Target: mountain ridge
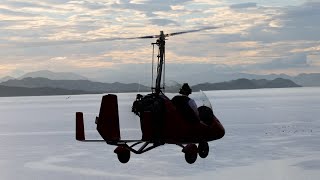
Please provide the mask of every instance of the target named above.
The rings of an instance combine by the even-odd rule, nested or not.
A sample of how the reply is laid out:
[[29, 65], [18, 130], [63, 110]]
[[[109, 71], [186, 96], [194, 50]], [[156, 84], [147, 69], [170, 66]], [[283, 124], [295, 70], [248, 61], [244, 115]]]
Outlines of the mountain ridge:
[[95, 82], [88, 80], [53, 80], [45, 78], [36, 78], [26, 77], [28, 78], [20, 79], [22, 80], [16, 79], [8, 80], [8, 81], [0, 83], [0, 85], [15, 87], [39, 88], [46, 87], [53, 88], [57, 88], [69, 90], [79, 90], [89, 92], [105, 93], [106, 92], [112, 93], [117, 92], [127, 92], [144, 91], [148, 91], [151, 89], [146, 86], [141, 85], [137, 83], [132, 83], [126, 84], [117, 82], [113, 83], [107, 83]]
[[[151, 92], [150, 87], [144, 86], [136, 83], [126, 84], [117, 82], [113, 83], [105, 83], [95, 82], [87, 80], [52, 80], [45, 78], [32, 78], [28, 77], [21, 80], [17, 79], [8, 80], [8, 81], [0, 83], [0, 96], [16, 96], [23, 96], [34, 95], [32, 96], [41, 95], [57, 95], [88, 94], [116, 93], [133, 92]], [[204, 83], [192, 86], [193, 91], [206, 90], [219, 90], [242, 89], [274, 88], [301, 87], [290, 80], [279, 78], [272, 80], [261, 79], [257, 80], [253, 79], [253, 80], [243, 78], [239, 79], [225, 82], [215, 83]], [[166, 86], [165, 92], [178, 93], [180, 87], [178, 83], [173, 86]]]
[[7, 76], [0, 78], [0, 83], [3, 82], [13, 79], [16, 79], [14, 77], [10, 76]]
[[27, 73], [17, 78], [18, 79], [23, 79], [29, 77], [35, 78], [40, 77], [41, 77], [53, 80], [88, 80], [88, 78], [78, 74], [71, 72], [55, 72], [47, 70], [39, 70], [41, 71], [36, 71]]
[[[290, 76], [286, 74], [268, 74], [264, 75], [244, 73], [230, 73], [216, 72], [213, 70], [209, 70], [211, 71], [198, 72], [187, 74], [186, 76], [182, 75], [181, 76], [177, 75], [173, 76], [168, 73], [166, 79], [173, 79], [179, 82], [184, 82], [186, 78], [191, 86], [196, 84], [209, 82], [210, 83], [216, 83], [234, 80], [243, 78], [250, 79], [261, 79], [272, 80], [278, 78], [288, 79], [291, 80], [297, 84], [305, 87], [316, 86], [320, 86], [320, 73], [302, 73], [294, 76]], [[16, 79], [23, 79], [27, 77], [31, 77], [35, 78], [40, 77], [49, 79], [54, 80], [90, 80], [90, 79], [82, 75], [70, 72], [55, 72], [47, 70], [36, 71], [27, 73], [17, 78]], [[128, 84], [128, 83], [137, 82], [140, 78], [145, 79], [145, 77], [136, 76], [137, 81], [115, 78], [114, 80], [120, 82]], [[97, 79], [93, 81], [97, 82], [110, 83], [111, 81], [107, 82], [106, 79], [114, 79], [111, 77], [105, 77], [105, 79]], [[4, 82], [11, 79], [15, 79], [15, 78], [8, 76], [3, 78], [0, 78], [0, 82]], [[147, 86], [145, 83], [143, 85]]]
[[16, 87], [13, 87], [0, 85], [0, 97], [7, 97], [26, 96], [40, 96], [59, 95], [72, 95], [89, 94], [93, 94], [93, 92], [89, 92], [77, 90], [68, 90], [57, 88], [50, 88], [46, 87], [38, 88]]
[[251, 80], [243, 78], [240, 78], [240, 79], [217, 83], [204, 83], [192, 86], [193, 91], [206, 90], [223, 90], [244, 89], [252, 89], [273, 88], [279, 88], [298, 87], [302, 87], [290, 80], [281, 78], [277, 78], [273, 80], [259, 79], [255, 79]]

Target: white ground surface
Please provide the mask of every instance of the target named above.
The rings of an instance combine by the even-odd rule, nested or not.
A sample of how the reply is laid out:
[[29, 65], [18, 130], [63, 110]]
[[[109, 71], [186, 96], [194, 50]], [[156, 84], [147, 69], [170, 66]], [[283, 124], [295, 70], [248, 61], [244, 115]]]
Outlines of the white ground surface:
[[[184, 155], [179, 147], [172, 145], [163, 146], [141, 155], [132, 154], [130, 161], [126, 164], [121, 164], [113, 152], [115, 147], [102, 143], [84, 143], [78, 142], [74, 139], [75, 119], [75, 111], [83, 111], [85, 116], [86, 136], [91, 139], [100, 138], [95, 129], [94, 119], [99, 110], [102, 95], [63, 96], [39, 97], [20, 97], [0, 98], [0, 179], [44, 179], [48, 180], [85, 179], [187, 179], [254, 180], [258, 179], [287, 180], [319, 180], [320, 174], [320, 88], [291, 88], [289, 89], [271, 89], [218, 91], [206, 92], [214, 108], [214, 112], [226, 128], [226, 134], [223, 139], [209, 143], [211, 151], [206, 159], [198, 158], [194, 164], [190, 165], [185, 162]], [[122, 136], [124, 138], [140, 138], [139, 121], [129, 110], [136, 94], [119, 94], [119, 100]]]

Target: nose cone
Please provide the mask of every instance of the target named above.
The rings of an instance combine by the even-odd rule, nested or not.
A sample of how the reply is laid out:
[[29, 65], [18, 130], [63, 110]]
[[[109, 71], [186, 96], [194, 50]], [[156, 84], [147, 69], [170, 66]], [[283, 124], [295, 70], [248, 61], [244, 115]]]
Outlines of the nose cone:
[[224, 137], [225, 133], [225, 130], [221, 123], [219, 122], [220, 125], [218, 130], [217, 135], [218, 139], [222, 139], [220, 138]]
[[216, 117], [215, 119], [212, 126], [213, 127], [214, 139], [214, 140], [221, 139], [223, 136], [224, 138], [225, 133], [225, 129], [218, 119]]

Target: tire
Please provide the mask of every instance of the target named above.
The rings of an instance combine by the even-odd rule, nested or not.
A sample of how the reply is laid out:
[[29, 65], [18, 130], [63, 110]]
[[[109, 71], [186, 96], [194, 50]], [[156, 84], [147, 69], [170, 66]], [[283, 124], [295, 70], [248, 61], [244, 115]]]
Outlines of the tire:
[[183, 151], [185, 154], [185, 158], [186, 162], [190, 163], [188, 164], [192, 164], [196, 161], [197, 157], [198, 149], [196, 145], [194, 144], [188, 144], [183, 150]]
[[123, 147], [118, 147], [116, 152], [118, 159], [121, 163], [127, 163], [130, 159], [130, 151], [127, 149]]
[[200, 142], [198, 148], [198, 153], [201, 158], [206, 158], [208, 156], [209, 152], [209, 146], [207, 142]]

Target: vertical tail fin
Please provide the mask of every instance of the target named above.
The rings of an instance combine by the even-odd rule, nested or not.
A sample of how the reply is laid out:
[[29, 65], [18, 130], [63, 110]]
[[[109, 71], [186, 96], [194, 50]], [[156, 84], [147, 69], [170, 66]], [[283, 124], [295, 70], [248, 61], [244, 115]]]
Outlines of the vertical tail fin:
[[120, 140], [120, 131], [119, 122], [118, 105], [117, 96], [112, 94], [108, 94], [108, 95], [103, 96], [100, 109], [97, 125], [97, 129], [100, 134], [105, 141], [109, 142], [116, 141]]
[[83, 116], [83, 113], [81, 112], [76, 112], [76, 140], [83, 141], [85, 140], [84, 123]]

